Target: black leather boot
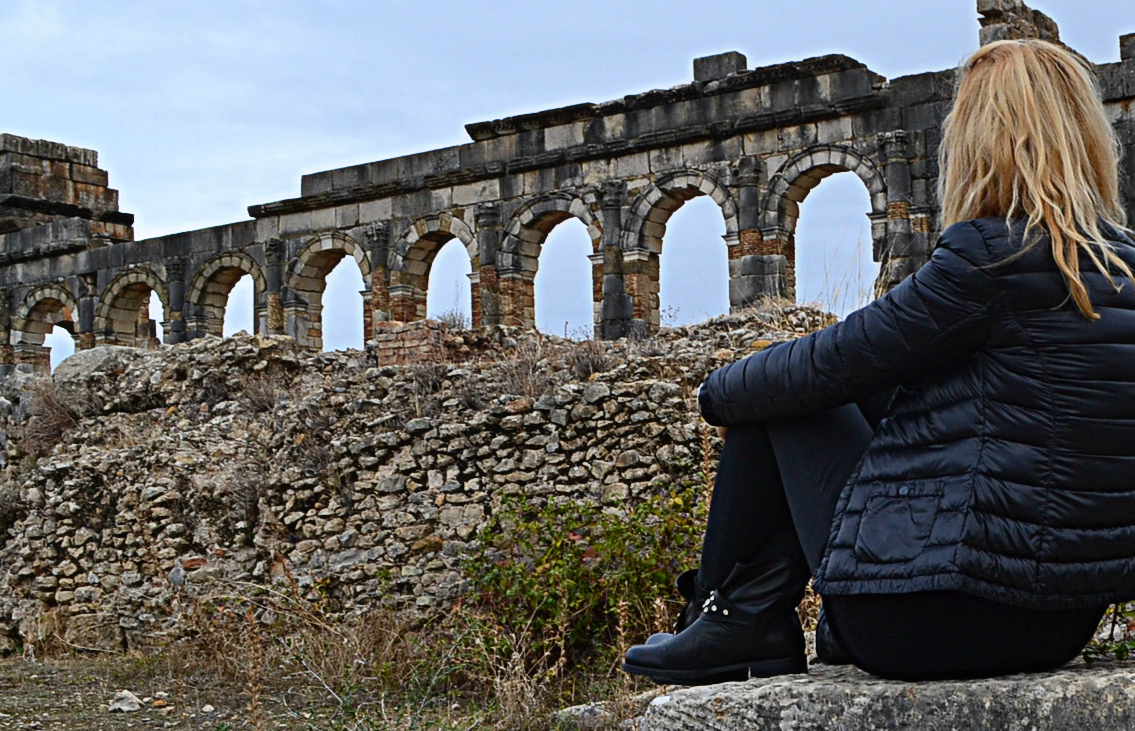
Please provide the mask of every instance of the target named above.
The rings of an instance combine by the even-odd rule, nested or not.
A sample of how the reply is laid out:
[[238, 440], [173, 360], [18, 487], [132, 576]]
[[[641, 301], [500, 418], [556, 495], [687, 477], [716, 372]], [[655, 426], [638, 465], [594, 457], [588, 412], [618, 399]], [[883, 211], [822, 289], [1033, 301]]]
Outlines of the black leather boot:
[[849, 664], [851, 660], [836, 639], [826, 618], [824, 609], [821, 604], [817, 621], [815, 643], [817, 658], [823, 663], [832, 665]]
[[699, 618], [680, 633], [648, 645], [635, 646], [628, 650], [623, 668], [627, 673], [645, 675], [660, 684], [697, 685], [807, 671], [803, 633], [796, 610], [808, 575], [807, 567], [799, 560], [771, 559], [751, 564], [736, 565], [719, 590], [713, 591], [703, 603]]
[[708, 597], [710, 590], [703, 588], [697, 581], [698, 569], [690, 569], [680, 574], [675, 581], [679, 594], [688, 601], [677, 617], [672, 632], [664, 632], [653, 634], [646, 640], [645, 645], [651, 645], [663, 641], [682, 631], [696, 620], [701, 611], [701, 603]]

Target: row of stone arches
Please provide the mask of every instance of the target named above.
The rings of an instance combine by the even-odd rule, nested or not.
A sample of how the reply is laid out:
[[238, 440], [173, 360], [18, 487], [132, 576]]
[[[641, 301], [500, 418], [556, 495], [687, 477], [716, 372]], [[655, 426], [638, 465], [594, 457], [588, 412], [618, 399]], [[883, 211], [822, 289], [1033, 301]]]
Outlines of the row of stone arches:
[[[669, 218], [692, 198], [710, 197], [721, 212], [730, 259], [755, 253], [783, 255], [788, 261], [787, 278], [791, 288], [794, 256], [794, 236], [800, 203], [821, 180], [838, 172], [850, 171], [860, 178], [870, 194], [875, 258], [883, 257], [889, 201], [885, 179], [876, 163], [848, 146], [828, 145], [811, 148], [779, 164], [757, 199], [745, 199], [744, 181], [731, 180], [728, 167], [678, 171], [662, 176], [609, 205], [608, 192], [556, 192], [526, 202], [502, 221], [484, 221], [499, 231], [490, 262], [481, 260], [486, 248], [477, 223], [443, 211], [410, 222], [388, 247], [366, 246], [342, 231], [323, 232], [311, 238], [289, 259], [279, 279], [274, 327], [267, 264], [240, 250], [221, 253], [202, 264], [186, 285], [181, 310], [171, 307], [169, 284], [144, 264], [119, 273], [93, 301], [93, 341], [147, 346], [154, 342], [154, 329], [146, 310], [151, 291], [173, 317], [184, 318], [186, 337], [221, 334], [229, 296], [238, 281], [248, 275], [253, 280], [254, 326], [258, 332], [280, 331], [286, 318], [288, 332], [304, 345], [319, 346], [322, 339], [322, 312], [326, 276], [344, 257], [352, 256], [362, 276], [367, 323], [375, 319], [415, 320], [425, 317], [431, 267], [440, 249], [457, 238], [471, 261], [473, 325], [487, 323], [479, 287], [491, 286], [501, 301], [492, 321], [531, 327], [535, 324], [533, 280], [539, 267], [540, 252], [550, 232], [569, 218], [583, 223], [591, 242], [592, 290], [596, 327], [604, 304], [604, 278], [612, 273], [611, 248], [619, 252], [617, 269], [633, 305], [633, 317], [658, 326], [658, 259]], [[74, 334], [79, 302], [61, 282], [30, 291], [13, 318], [12, 344], [29, 348], [42, 346], [45, 335], [57, 326]], [[610, 209], [618, 210], [617, 235], [612, 242], [605, 239], [605, 228], [611, 228]], [[375, 251], [382, 251], [385, 261], [372, 261]]]

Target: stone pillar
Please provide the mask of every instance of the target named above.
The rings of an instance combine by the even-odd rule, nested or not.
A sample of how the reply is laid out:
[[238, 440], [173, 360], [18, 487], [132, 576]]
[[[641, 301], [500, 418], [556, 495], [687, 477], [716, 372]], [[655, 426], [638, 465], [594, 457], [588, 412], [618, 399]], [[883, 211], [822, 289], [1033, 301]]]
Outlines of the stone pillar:
[[[754, 305], [765, 299], [788, 296], [789, 284], [788, 258], [784, 252], [795, 250], [788, 243], [791, 237], [786, 233], [767, 242], [759, 227], [761, 214], [761, 185], [764, 175], [764, 162], [755, 158], [742, 158], [737, 167], [737, 180], [739, 187], [739, 203], [738, 218], [740, 230], [737, 244], [729, 248], [729, 273], [730, 311], [734, 312]], [[792, 287], [794, 283], [794, 266], [792, 272]]]
[[877, 138], [883, 161], [887, 190], [886, 247], [879, 260], [881, 265], [879, 289], [888, 291], [927, 261], [926, 237], [914, 237], [911, 219], [912, 185], [907, 150], [908, 135], [902, 130], [879, 134]]
[[78, 277], [78, 310], [76, 314], [77, 320], [77, 349], [84, 350], [93, 348], [96, 343], [95, 332], [95, 315], [97, 304], [97, 274], [87, 274]]
[[390, 307], [390, 320], [401, 322], [410, 322], [424, 317], [426, 302], [426, 293], [411, 284], [396, 283], [392, 282], [388, 288]]
[[391, 320], [388, 281], [387, 257], [389, 246], [389, 229], [385, 223], [376, 221], [367, 224], [363, 231], [363, 240], [371, 266], [369, 289], [362, 293], [364, 304], [364, 341], [371, 340], [375, 337], [377, 322]]
[[20, 343], [13, 346], [15, 367], [19, 370], [45, 376], [50, 373], [50, 347], [28, 343]]
[[285, 330], [285, 309], [283, 303], [283, 277], [285, 246], [283, 241], [277, 238], [271, 238], [264, 245], [266, 264], [266, 299], [267, 313], [266, 322], [268, 334], [283, 334]]
[[179, 258], [167, 262], [165, 267], [167, 276], [167, 284], [169, 297], [168, 310], [166, 314], [166, 321], [163, 325], [165, 340], [169, 345], [187, 341], [186, 323], [184, 314], [186, 304], [185, 261]]
[[534, 308], [534, 282], [535, 272], [524, 270], [514, 270], [500, 273], [500, 299], [502, 307], [501, 317], [503, 325], [516, 326], [531, 329], [535, 329]]
[[497, 255], [500, 246], [502, 233], [500, 208], [498, 203], [489, 202], [478, 204], [475, 210], [475, 222], [477, 229], [478, 254], [474, 261], [474, 271], [470, 277], [472, 285], [472, 328], [479, 328], [487, 325], [500, 324], [503, 320], [500, 285]]
[[599, 251], [588, 255], [588, 259], [591, 263], [592, 275], [593, 330], [593, 338], [602, 338], [603, 289], [605, 274], [605, 255], [602, 250], [602, 243]]
[[624, 284], [633, 304], [631, 329], [628, 335], [643, 336], [656, 331], [660, 325], [659, 296], [659, 254], [645, 249], [637, 249], [632, 251], [624, 252], [622, 258]]
[[12, 344], [11, 321], [11, 291], [5, 288], [0, 288], [0, 376], [6, 375], [14, 370], [16, 362]]
[[645, 337], [648, 333], [647, 317], [635, 321], [636, 301], [629, 291], [624, 276], [624, 263], [621, 245], [623, 235], [622, 212], [626, 204], [627, 194], [626, 184], [622, 181], [609, 181], [603, 185], [600, 218], [602, 233], [601, 242], [602, 268], [601, 299], [596, 326], [597, 335], [605, 340], [631, 336]]

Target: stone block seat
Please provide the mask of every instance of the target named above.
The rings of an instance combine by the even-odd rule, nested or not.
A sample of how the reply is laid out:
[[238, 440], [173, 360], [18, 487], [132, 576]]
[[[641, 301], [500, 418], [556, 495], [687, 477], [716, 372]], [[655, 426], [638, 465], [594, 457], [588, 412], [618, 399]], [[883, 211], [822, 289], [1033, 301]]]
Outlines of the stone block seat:
[[1054, 672], [965, 681], [907, 682], [881, 679], [849, 666], [813, 665], [809, 673], [690, 688], [670, 687], [652, 700], [629, 726], [644, 731], [726, 730], [733, 731], [795, 730], [884, 731], [965, 731], [976, 729], [1006, 731], [1128, 731], [1135, 728], [1135, 662], [1100, 661], [1089, 666], [1079, 659]]

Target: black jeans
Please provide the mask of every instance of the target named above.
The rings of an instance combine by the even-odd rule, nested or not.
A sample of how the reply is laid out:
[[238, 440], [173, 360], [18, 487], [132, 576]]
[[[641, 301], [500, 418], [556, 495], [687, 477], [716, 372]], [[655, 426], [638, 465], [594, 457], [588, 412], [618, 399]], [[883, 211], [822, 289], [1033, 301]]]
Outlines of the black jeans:
[[[698, 580], [707, 590], [719, 587], [736, 563], [750, 563], [772, 551], [801, 553], [814, 573], [823, 555], [839, 494], [872, 435], [891, 394], [881, 394], [875, 399], [802, 418], [731, 428], [725, 440], [712, 498]], [[971, 678], [1056, 668], [1076, 657], [1091, 637], [1107, 607], [1046, 611], [1020, 608], [955, 591], [936, 591], [901, 594], [866, 594], [824, 597], [825, 612], [837, 639], [856, 665], [876, 675], [906, 679]], [[794, 535], [795, 543], [785, 542], [786, 535]]]

